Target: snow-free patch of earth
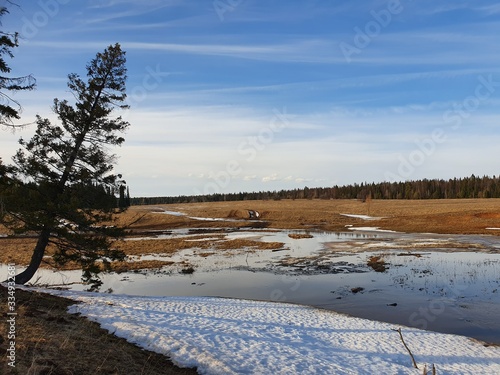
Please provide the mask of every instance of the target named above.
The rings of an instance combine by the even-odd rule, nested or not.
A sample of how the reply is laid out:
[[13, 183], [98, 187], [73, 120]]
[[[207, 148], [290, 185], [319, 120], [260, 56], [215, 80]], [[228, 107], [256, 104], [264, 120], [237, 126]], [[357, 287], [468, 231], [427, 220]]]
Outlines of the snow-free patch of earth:
[[425, 364], [429, 370], [434, 363], [438, 374], [500, 374], [500, 348], [492, 346], [486, 347], [481, 343], [465, 337], [431, 332], [403, 327], [402, 332], [405, 341], [417, 361], [419, 369], [413, 368], [410, 357], [395, 329], [399, 326], [351, 317], [330, 311], [290, 304], [207, 297], [144, 297], [49, 290], [42, 290], [82, 302], [70, 307], [70, 312], [82, 314], [116, 335], [147, 349], [167, 355], [180, 367], [197, 367], [199, 374], [422, 374]]

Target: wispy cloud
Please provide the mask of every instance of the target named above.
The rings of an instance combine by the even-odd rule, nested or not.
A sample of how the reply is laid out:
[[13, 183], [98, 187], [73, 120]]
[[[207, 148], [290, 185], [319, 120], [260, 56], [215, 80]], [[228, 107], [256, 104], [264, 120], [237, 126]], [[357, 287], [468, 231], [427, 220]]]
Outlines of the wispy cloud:
[[100, 9], [114, 7], [118, 7], [122, 8], [127, 5], [133, 6], [139, 11], [142, 9], [152, 6], [158, 6], [169, 7], [178, 5], [184, 3], [180, 0], [144, 0], [139, 3], [135, 0], [90, 0], [88, 8], [91, 9]]
[[109, 0], [102, 2], [100, 1], [91, 3], [88, 9], [91, 10], [91, 17], [82, 20], [83, 24], [103, 24], [112, 21], [126, 19], [128, 23], [133, 25], [137, 22], [141, 23], [145, 23], [147, 19], [147, 15], [153, 15], [163, 9], [186, 5], [182, 1], [176, 0], [165, 1], [155, 0], [150, 0], [139, 2], [132, 0]]
[[476, 9], [487, 14], [488, 15], [495, 15], [500, 13], [500, 4], [492, 4], [490, 5], [477, 7]]

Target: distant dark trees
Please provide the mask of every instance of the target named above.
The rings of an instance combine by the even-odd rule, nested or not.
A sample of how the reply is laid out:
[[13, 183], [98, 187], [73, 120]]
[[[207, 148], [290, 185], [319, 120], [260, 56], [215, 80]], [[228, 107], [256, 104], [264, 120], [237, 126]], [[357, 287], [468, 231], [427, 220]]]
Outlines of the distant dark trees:
[[120, 185], [119, 189], [118, 208], [123, 209], [124, 209], [130, 206], [130, 201], [131, 203], [129, 189], [128, 187], [124, 185]]
[[470, 177], [446, 180], [440, 179], [427, 179], [412, 181], [398, 182], [365, 183], [340, 186], [312, 188], [306, 187], [299, 189], [274, 191], [244, 192], [224, 194], [216, 194], [200, 196], [154, 197], [132, 198], [130, 204], [137, 205], [201, 202], [256, 200], [305, 199], [357, 199], [364, 200], [368, 197], [375, 199], [449, 199], [472, 198], [500, 198], [500, 177], [495, 176], [491, 177], [487, 176], [479, 177], [472, 175]]

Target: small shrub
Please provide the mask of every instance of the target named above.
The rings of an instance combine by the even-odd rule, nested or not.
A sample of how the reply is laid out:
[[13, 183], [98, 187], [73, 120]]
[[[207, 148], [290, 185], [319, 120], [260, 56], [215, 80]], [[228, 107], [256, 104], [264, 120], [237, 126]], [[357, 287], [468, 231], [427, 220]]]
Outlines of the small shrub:
[[355, 287], [357, 288], [353, 288], [352, 287], [351, 292], [354, 294], [358, 293], [364, 290], [364, 288], [360, 287]]
[[195, 270], [194, 269], [193, 267], [188, 267], [181, 270], [182, 275], [183, 274], [193, 274]]

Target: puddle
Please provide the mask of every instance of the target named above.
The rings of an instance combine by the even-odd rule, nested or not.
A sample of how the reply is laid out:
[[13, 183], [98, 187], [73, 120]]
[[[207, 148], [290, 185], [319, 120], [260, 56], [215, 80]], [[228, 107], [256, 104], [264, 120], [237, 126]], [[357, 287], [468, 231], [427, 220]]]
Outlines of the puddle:
[[[210, 232], [207, 227], [206, 235], [208, 239], [219, 239], [222, 233], [225, 240], [250, 239], [266, 242], [281, 242], [285, 245], [278, 251], [247, 249], [234, 249], [216, 250], [195, 248], [199, 238], [191, 238], [194, 247], [171, 255], [144, 255], [133, 260], [166, 260], [178, 263], [156, 271], [104, 275], [102, 291], [136, 295], [173, 296], [179, 295], [196, 296], [216, 296], [290, 302], [316, 306], [356, 316], [441, 332], [460, 334], [500, 344], [500, 325], [497, 320], [500, 315], [500, 238], [492, 236], [441, 235], [369, 232], [337, 232], [248, 230]], [[59, 272], [40, 271], [40, 284], [57, 284], [79, 282], [80, 272]], [[372, 256], [380, 257], [385, 262], [386, 272], [377, 272], [366, 264]], [[174, 230], [167, 234], [163, 233], [147, 238], [192, 237], [192, 231]], [[187, 263], [195, 269], [193, 274], [182, 274], [181, 270]], [[310, 234], [312, 238], [291, 238], [290, 235]], [[0, 277], [6, 277], [6, 266], [0, 266]], [[85, 286], [76, 284], [71, 289], [83, 290]]]

